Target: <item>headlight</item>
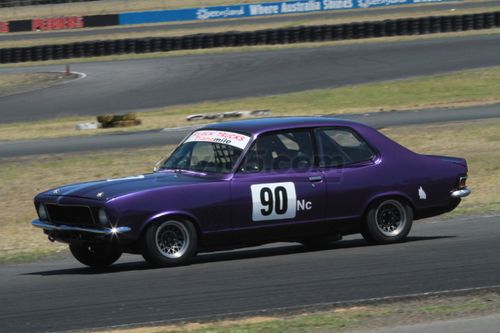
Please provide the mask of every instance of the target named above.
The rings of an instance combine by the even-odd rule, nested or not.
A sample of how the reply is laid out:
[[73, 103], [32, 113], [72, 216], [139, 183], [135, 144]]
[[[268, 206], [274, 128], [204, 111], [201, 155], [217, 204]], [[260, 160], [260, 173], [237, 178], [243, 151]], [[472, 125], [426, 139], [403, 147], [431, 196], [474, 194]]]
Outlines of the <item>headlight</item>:
[[41, 220], [48, 220], [48, 215], [45, 206], [43, 204], [39, 204], [37, 209], [38, 215]]
[[107, 226], [109, 224], [109, 220], [106, 213], [104, 208], [101, 208], [98, 213], [98, 217], [99, 221], [103, 226]]

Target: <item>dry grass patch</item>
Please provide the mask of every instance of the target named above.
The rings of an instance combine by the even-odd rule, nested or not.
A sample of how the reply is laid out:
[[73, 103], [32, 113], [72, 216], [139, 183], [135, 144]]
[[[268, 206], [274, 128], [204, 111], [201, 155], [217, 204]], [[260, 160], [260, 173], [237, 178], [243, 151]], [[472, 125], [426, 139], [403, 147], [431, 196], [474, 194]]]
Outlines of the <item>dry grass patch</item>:
[[70, 79], [72, 77], [67, 77], [61, 73], [15, 73], [11, 74], [4, 74], [0, 75], [0, 97], [14, 93], [24, 92], [29, 90], [47, 87]]
[[185, 117], [191, 114], [246, 110], [271, 109], [274, 116], [337, 114], [372, 112], [377, 111], [404, 110], [419, 108], [451, 107], [500, 103], [500, 67], [488, 68], [427, 77], [350, 86], [340, 88], [320, 89], [287, 94], [213, 102], [209, 102], [190, 105], [168, 107], [137, 113], [142, 122], [141, 126], [125, 129], [104, 129], [77, 131], [74, 128], [77, 123], [95, 121], [93, 117], [64, 118], [45, 121], [16, 123], [0, 125], [0, 141], [93, 135], [97, 134], [156, 129], [206, 123], [207, 122], [186, 122]]
[[384, 133], [401, 144], [419, 153], [440, 155], [457, 156], [466, 158], [469, 166], [469, 174], [468, 185], [473, 191], [472, 195], [464, 199], [458, 208], [448, 216], [455, 216], [461, 214], [487, 214], [500, 212], [500, 195], [497, 190], [500, 183], [500, 119], [440, 124], [424, 126], [411, 126], [383, 129]]
[[374, 329], [393, 326], [419, 323], [429, 321], [452, 319], [496, 313], [500, 310], [500, 295], [497, 291], [480, 293], [476, 295], [445, 297], [436, 296], [406, 301], [385, 302], [377, 304], [334, 309], [330, 310], [306, 312], [301, 313], [297, 311], [277, 317], [265, 317], [247, 318], [239, 320], [181, 324], [130, 329], [101, 330], [96, 333], [114, 332], [119, 333], [170, 333], [179, 332], [202, 333], [210, 332], [227, 333], [253, 333], [257, 332], [276, 333], [282, 333], [309, 332], [313, 333], [328, 332], [349, 332], [362, 329]]
[[[182, 331], [183, 332], [199, 331], [206, 332], [214, 332], [214, 323], [201, 323], [193, 322], [180, 325], [169, 325], [145, 327], [141, 327], [125, 329], [113, 330], [111, 332], [128, 333], [170, 333]], [[280, 319], [279, 317], [263, 316], [257, 316], [235, 320], [224, 320], [217, 322], [217, 329], [226, 329], [238, 325], [259, 325], [275, 321]], [[110, 332], [106, 330], [104, 331], [97, 331], [94, 333], [99, 333]]]
[[[0, 262], [36, 259], [43, 255], [64, 249], [64, 245], [49, 243], [41, 231], [31, 227], [30, 222], [36, 215], [32, 200], [37, 193], [65, 184], [96, 179], [103, 179], [145, 173], [151, 171], [156, 161], [170, 152], [173, 146], [147, 149], [132, 149], [107, 152], [62, 154], [43, 156], [6, 159], [0, 160], [0, 210], [2, 214], [2, 224], [0, 224]], [[497, 190], [500, 178], [500, 119], [461, 123], [453, 123], [436, 125], [399, 127], [382, 130], [386, 135], [419, 153], [466, 157], [469, 164], [469, 185], [474, 192], [450, 216], [461, 214], [483, 214], [500, 212], [500, 194]], [[459, 141], [456, 133], [460, 133]]]
[[8, 159], [0, 159], [0, 210], [2, 214], [2, 222], [0, 226], [0, 262], [6, 262], [24, 260], [32, 260], [48, 254], [60, 251], [67, 247], [59, 243], [50, 243], [40, 229], [32, 228], [30, 223], [36, 216], [32, 198], [38, 193], [64, 184], [99, 179], [106, 179], [150, 172], [158, 160], [170, 152], [173, 147], [158, 147], [153, 149], [118, 150], [110, 152], [61, 154], [54, 155]]

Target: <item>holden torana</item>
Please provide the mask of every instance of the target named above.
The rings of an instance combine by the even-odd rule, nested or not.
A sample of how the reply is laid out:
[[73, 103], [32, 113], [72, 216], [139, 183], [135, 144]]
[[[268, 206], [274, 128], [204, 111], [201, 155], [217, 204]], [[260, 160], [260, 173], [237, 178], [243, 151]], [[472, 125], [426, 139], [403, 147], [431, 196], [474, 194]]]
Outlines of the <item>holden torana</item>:
[[258, 245], [278, 241], [298, 242], [310, 247], [323, 246], [346, 235], [360, 233], [370, 243], [381, 244], [405, 241], [414, 220], [433, 216], [453, 210], [470, 191], [466, 186], [467, 164], [464, 158], [424, 155], [410, 151], [369, 126], [350, 121], [319, 117], [286, 117], [235, 121], [206, 125], [187, 136], [170, 156], [159, 162], [153, 173], [124, 178], [95, 181], [62, 186], [37, 195], [34, 200], [38, 218], [31, 224], [43, 229], [50, 239], [67, 243], [75, 258], [85, 265], [100, 267], [111, 265], [124, 253], [142, 254], [147, 261], [159, 267], [186, 264], [196, 253]]

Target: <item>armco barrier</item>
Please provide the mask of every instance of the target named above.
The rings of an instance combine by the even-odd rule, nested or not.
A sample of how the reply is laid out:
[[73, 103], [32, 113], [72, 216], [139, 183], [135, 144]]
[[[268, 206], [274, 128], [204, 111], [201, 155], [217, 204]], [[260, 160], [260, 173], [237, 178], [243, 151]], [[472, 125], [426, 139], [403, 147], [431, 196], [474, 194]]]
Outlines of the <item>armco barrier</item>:
[[50, 45], [19, 48], [10, 48], [0, 49], [0, 63], [11, 63], [102, 56], [120, 54], [162, 52], [177, 50], [199, 49], [259, 45], [265, 45], [328, 41], [353, 39], [440, 33], [486, 29], [500, 27], [500, 12], [490, 12], [481, 14], [467, 15], [443, 16], [364, 22], [357, 22], [349, 24], [309, 26], [262, 30], [247, 32], [230, 32], [192, 35], [177, 37], [163, 37], [82, 42], [60, 45]]

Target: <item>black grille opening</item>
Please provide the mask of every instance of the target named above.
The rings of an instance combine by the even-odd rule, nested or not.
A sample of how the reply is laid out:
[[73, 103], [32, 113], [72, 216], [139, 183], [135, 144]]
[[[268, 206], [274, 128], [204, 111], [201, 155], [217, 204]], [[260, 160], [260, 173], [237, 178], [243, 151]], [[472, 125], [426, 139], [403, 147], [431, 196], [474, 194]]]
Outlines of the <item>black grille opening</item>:
[[46, 206], [50, 220], [53, 222], [70, 225], [94, 225], [94, 220], [90, 208], [85, 206], [73, 206], [71, 205], [65, 206], [49, 204]]

